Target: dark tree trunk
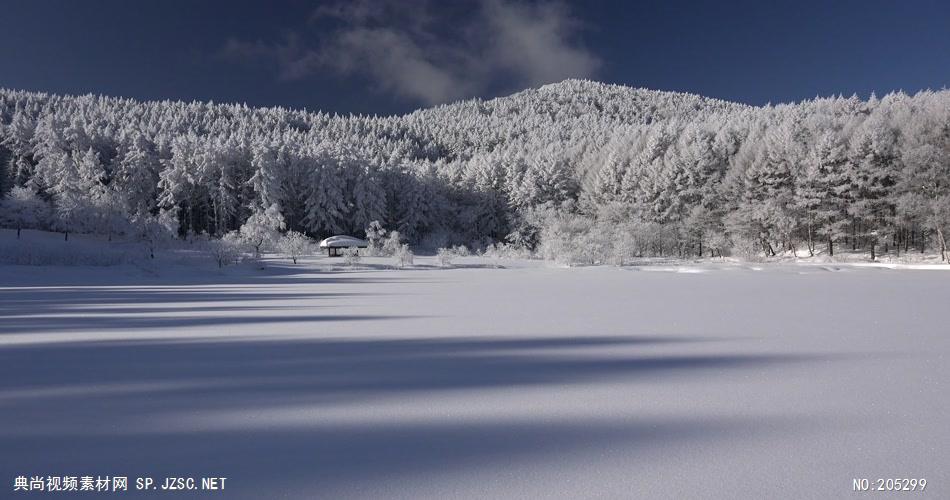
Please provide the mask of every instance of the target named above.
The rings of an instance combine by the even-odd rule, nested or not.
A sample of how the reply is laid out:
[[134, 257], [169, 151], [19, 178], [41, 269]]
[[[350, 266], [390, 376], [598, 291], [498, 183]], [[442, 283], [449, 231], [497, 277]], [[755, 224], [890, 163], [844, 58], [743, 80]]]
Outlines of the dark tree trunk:
[[815, 245], [813, 237], [813, 229], [810, 223], [807, 230], [807, 244], [809, 252], [809, 256], [812, 257], [814, 256]]
[[942, 229], [938, 227], [937, 229], [937, 233], [941, 249], [941, 260], [942, 262], [947, 260], [947, 244]]
[[857, 251], [858, 247], [858, 226], [854, 219], [851, 219], [851, 252]]

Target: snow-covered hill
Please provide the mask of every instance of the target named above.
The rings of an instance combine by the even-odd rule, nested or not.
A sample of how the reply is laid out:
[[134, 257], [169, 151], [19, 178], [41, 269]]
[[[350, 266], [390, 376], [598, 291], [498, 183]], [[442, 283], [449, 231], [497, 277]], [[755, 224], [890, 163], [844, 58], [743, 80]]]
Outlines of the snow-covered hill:
[[950, 91], [890, 94], [869, 99], [834, 97], [787, 105], [754, 107], [687, 94], [646, 90], [579, 80], [569, 80], [495, 99], [464, 101], [393, 117], [338, 116], [283, 109], [206, 103], [148, 102], [93, 96], [73, 97], [0, 90], [0, 189], [9, 198], [0, 208], [0, 224], [98, 233], [133, 232], [161, 218], [183, 234], [205, 232], [217, 236], [239, 228], [253, 215], [275, 206], [290, 228], [317, 237], [361, 233], [374, 220], [411, 242], [432, 247], [452, 242], [479, 247], [502, 240], [536, 250], [559, 231], [598, 228], [564, 236], [571, 241], [592, 241], [617, 232], [642, 243], [633, 253], [683, 256], [724, 252], [773, 254], [798, 246], [860, 248], [872, 253], [945, 248], [950, 216]]
[[528, 89], [509, 96], [486, 100], [467, 100], [415, 112], [405, 117], [411, 124], [423, 129], [439, 143], [453, 151], [473, 148], [483, 153], [497, 147], [512, 149], [528, 148], [533, 144], [550, 141], [550, 137], [569, 137], [577, 132], [595, 130], [610, 130], [617, 127], [656, 124], [670, 120], [687, 122], [698, 117], [720, 112], [734, 112], [752, 107], [691, 94], [650, 90], [583, 80], [572, 79], [534, 89]]

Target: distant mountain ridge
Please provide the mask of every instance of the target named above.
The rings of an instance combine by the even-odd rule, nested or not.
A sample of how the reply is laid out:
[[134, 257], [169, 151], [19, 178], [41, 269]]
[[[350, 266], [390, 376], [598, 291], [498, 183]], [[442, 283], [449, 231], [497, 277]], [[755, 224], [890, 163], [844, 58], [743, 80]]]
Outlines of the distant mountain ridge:
[[[540, 114], [547, 113], [557, 115], [569, 114], [578, 115], [591, 113], [631, 124], [635, 123], [646, 124], [654, 121], [676, 117], [686, 118], [699, 110], [715, 110], [730, 111], [751, 107], [747, 105], [686, 93], [662, 91], [585, 80], [569, 79], [561, 82], [545, 85], [538, 88], [531, 88], [506, 96], [487, 100], [470, 99], [428, 108], [411, 113], [425, 116], [440, 113], [457, 114], [461, 111], [493, 114], [498, 112], [503, 116], [511, 116], [522, 110]], [[535, 105], [529, 110], [524, 109], [523, 102], [531, 102]]]

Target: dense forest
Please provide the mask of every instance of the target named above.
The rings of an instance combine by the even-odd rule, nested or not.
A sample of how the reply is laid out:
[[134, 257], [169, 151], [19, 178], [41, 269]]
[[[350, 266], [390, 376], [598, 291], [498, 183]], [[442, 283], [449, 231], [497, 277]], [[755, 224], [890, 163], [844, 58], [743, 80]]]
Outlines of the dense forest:
[[799, 103], [754, 107], [686, 94], [653, 91], [587, 81], [569, 80], [501, 98], [460, 102], [393, 117], [341, 116], [286, 109], [194, 102], [146, 102], [89, 95], [76, 97], [0, 89], [0, 223], [8, 227], [134, 236], [157, 226], [181, 237], [191, 234], [225, 235], [268, 210], [278, 210], [287, 228], [319, 238], [334, 234], [361, 235], [373, 220], [400, 233], [410, 244], [431, 248], [461, 243], [481, 249], [493, 243], [571, 262], [595, 263], [649, 255], [774, 255], [790, 252], [833, 254], [841, 249], [867, 252], [871, 259], [882, 253], [938, 251], [946, 258], [946, 234], [950, 229], [950, 91], [896, 92], [884, 96], [819, 98]]

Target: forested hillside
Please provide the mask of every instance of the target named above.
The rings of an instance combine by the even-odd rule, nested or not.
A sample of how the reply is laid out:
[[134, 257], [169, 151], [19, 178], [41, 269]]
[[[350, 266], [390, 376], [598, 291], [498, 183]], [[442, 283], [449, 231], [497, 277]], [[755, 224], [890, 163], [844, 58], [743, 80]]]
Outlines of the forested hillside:
[[276, 206], [289, 228], [318, 237], [341, 233], [360, 234], [375, 219], [413, 243], [434, 247], [450, 244], [485, 245], [503, 242], [572, 262], [599, 262], [645, 255], [717, 255], [730, 252], [771, 255], [794, 250], [831, 253], [842, 247], [875, 253], [944, 250], [950, 225], [950, 92], [892, 93], [880, 98], [822, 98], [795, 104], [753, 107], [695, 96], [570, 80], [498, 99], [465, 101], [394, 117], [339, 116], [284, 109], [207, 103], [147, 102], [92, 96], [69, 97], [10, 90], [0, 91], [0, 219], [7, 227], [36, 227], [63, 231], [137, 235], [158, 226], [183, 236], [193, 232], [219, 236], [241, 227], [250, 216]]

